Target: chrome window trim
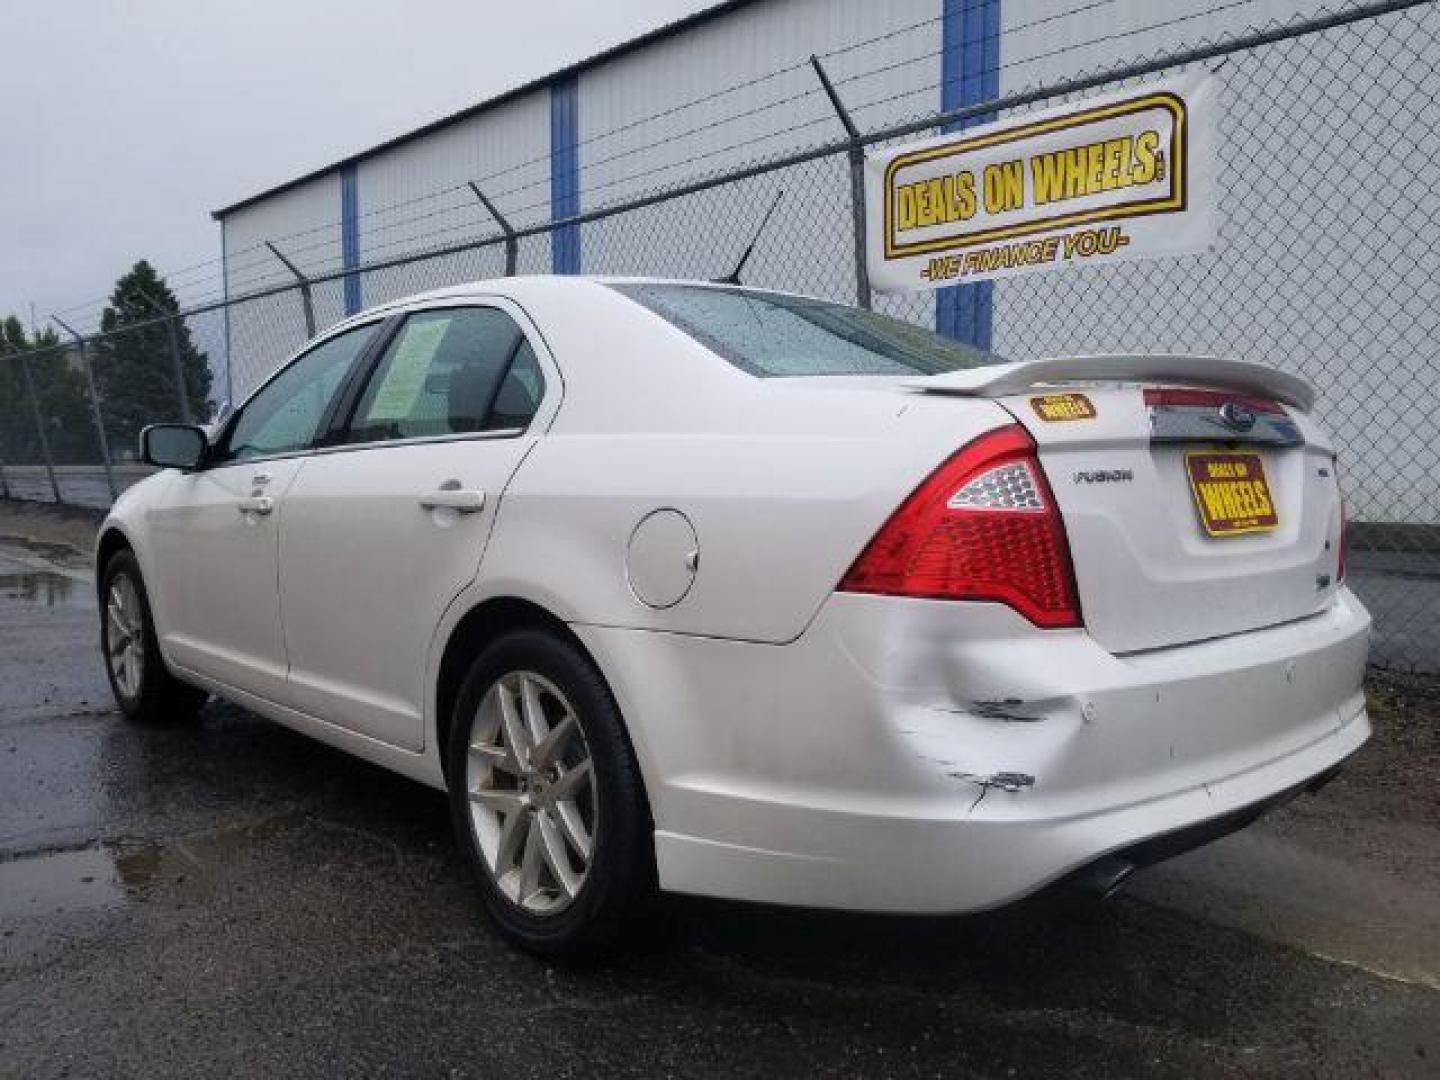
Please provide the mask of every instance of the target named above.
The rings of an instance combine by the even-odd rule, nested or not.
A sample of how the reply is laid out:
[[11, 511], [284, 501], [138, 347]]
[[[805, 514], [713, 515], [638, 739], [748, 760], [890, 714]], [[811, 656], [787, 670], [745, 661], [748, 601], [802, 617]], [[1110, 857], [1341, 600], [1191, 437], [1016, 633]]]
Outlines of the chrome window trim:
[[207, 467], [206, 471], [278, 460], [326, 455], [352, 451], [424, 444], [477, 440], [489, 440], [520, 438], [527, 434], [529, 428], [507, 428], [475, 432], [469, 432], [386, 440], [379, 440], [363, 443], [314, 447], [282, 453], [227, 460]]
[[352, 451], [402, 446], [475, 440], [492, 440], [518, 438], [525, 435], [529, 429], [521, 427], [414, 437], [399, 439], [383, 439], [360, 443], [348, 443], [314, 448], [307, 453], [317, 456]]

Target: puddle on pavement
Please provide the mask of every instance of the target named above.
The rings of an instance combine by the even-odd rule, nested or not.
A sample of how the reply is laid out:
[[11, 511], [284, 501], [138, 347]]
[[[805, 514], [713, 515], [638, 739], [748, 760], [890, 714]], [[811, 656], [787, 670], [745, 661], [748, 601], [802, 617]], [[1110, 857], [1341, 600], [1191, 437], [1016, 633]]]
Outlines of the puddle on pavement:
[[46, 571], [27, 571], [13, 573], [0, 573], [0, 602], [13, 601], [47, 607], [89, 607], [94, 601], [89, 586], [85, 583], [63, 575]]
[[42, 917], [60, 913], [101, 910], [147, 899], [155, 888], [194, 882], [202, 866], [181, 844], [173, 845], [115, 846], [109, 845], [14, 859], [0, 863], [0, 921], [29, 917]]
[[43, 916], [59, 911], [90, 910], [115, 906], [124, 901], [124, 891], [117, 881], [114, 861], [109, 852], [99, 847], [20, 859], [0, 863], [0, 919], [28, 916]]
[[16, 547], [28, 553], [61, 565], [67, 565], [78, 562], [82, 566], [88, 564], [81, 552], [71, 545], [60, 543], [54, 543], [7, 535], [0, 538], [0, 543]]

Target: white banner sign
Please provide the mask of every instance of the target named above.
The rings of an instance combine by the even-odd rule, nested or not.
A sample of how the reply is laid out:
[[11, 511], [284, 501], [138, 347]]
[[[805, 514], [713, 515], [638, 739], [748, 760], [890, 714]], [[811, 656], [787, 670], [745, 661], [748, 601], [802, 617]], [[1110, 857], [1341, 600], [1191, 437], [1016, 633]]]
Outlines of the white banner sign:
[[1213, 241], [1213, 148], [1215, 79], [1202, 72], [869, 154], [866, 161], [867, 265], [872, 286], [883, 291], [922, 290], [1021, 273], [1204, 251]]

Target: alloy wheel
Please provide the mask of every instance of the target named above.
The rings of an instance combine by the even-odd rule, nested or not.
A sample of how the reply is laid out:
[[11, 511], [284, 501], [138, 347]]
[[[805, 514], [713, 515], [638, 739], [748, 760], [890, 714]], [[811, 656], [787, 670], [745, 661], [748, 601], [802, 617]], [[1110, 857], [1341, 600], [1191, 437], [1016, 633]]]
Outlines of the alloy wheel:
[[120, 573], [112, 578], [106, 600], [106, 628], [107, 662], [112, 676], [123, 697], [134, 699], [140, 692], [144, 671], [145, 653], [144, 616], [137, 588], [128, 574]]
[[488, 689], [473, 720], [466, 764], [466, 781], [472, 826], [485, 865], [498, 890], [512, 903], [531, 915], [549, 916], [566, 909], [579, 894], [593, 861], [598, 809], [593, 761], [577, 716], [564, 694], [551, 682], [535, 672], [517, 671], [505, 674]]

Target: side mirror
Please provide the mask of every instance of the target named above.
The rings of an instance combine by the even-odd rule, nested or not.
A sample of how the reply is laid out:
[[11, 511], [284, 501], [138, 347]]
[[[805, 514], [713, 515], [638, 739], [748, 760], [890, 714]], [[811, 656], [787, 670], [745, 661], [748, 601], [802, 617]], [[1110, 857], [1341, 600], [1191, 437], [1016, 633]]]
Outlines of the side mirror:
[[200, 463], [207, 447], [207, 438], [203, 429], [197, 426], [180, 424], [158, 424], [145, 427], [140, 434], [140, 456], [144, 462], [163, 468], [193, 469]]

